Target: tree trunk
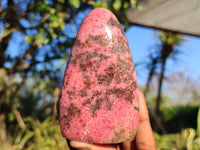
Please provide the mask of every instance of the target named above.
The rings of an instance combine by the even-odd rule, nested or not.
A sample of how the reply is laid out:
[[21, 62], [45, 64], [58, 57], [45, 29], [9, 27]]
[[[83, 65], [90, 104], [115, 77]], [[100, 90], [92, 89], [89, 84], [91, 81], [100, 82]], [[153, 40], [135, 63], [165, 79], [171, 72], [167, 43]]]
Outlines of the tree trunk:
[[146, 86], [144, 92], [144, 96], [146, 96], [149, 91], [149, 88], [151, 80], [153, 76], [153, 71], [150, 71], [149, 75]]
[[162, 69], [161, 74], [159, 80], [159, 84], [157, 96], [156, 103], [155, 113], [157, 118], [157, 122], [159, 122], [155, 128], [155, 131], [158, 132], [161, 130], [162, 132], [166, 130], [162, 130], [165, 129], [164, 126], [164, 120], [163, 120], [161, 112], [160, 107], [162, 96], [161, 97], [162, 91], [162, 87], [164, 76], [166, 61], [165, 59], [162, 63]]
[[166, 61], [165, 59], [162, 64], [162, 69], [161, 74], [159, 80], [159, 84], [157, 96], [156, 103], [155, 113], [159, 115], [160, 115], [160, 107], [161, 99], [162, 97], [161, 96], [162, 92], [161, 94], [162, 90], [162, 87], [164, 76]]
[[53, 117], [53, 118], [51, 119], [56, 120], [58, 116], [57, 103], [59, 98], [60, 92], [60, 90], [57, 86], [54, 91], [54, 104]]
[[155, 74], [156, 66], [157, 68], [157, 62], [158, 64], [157, 58], [153, 58], [153, 56], [149, 56], [151, 57], [150, 70], [147, 82], [144, 92], [144, 96], [146, 96], [148, 94], [149, 90], [150, 83], [154, 74]]
[[12, 105], [12, 110], [16, 117], [16, 119], [20, 127], [23, 129], [25, 128], [25, 125], [20, 113], [17, 109], [15, 105]]
[[6, 136], [7, 138], [6, 133], [6, 123], [5, 122], [6, 118], [6, 114], [5, 113], [1, 113], [0, 116], [0, 125], [1, 123], [0, 127], [0, 144], [4, 144], [2, 143], [1, 142], [5, 142], [6, 140]]
[[11, 37], [11, 35], [10, 33], [7, 37], [3, 38], [0, 42], [0, 68], [3, 68], [4, 66], [5, 60], [5, 56], [4, 55], [6, 51], [9, 41]]

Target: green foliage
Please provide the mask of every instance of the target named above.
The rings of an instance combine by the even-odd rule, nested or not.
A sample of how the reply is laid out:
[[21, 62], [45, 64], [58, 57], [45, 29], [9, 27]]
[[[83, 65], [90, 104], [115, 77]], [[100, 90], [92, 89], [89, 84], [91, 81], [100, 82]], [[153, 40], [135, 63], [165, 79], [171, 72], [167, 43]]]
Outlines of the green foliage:
[[149, 106], [150, 123], [151, 122], [153, 130], [154, 130], [158, 133], [162, 133], [163, 134], [168, 133], [173, 134], [171, 133], [176, 133], [180, 132], [184, 129], [189, 128], [197, 129], [197, 133], [198, 131], [198, 119], [196, 119], [200, 117], [197, 117], [198, 113], [199, 105], [183, 105], [167, 107], [161, 107], [162, 119], [163, 126], [161, 129], [157, 130], [158, 121], [156, 117], [156, 116], [152, 110], [153, 110], [152, 103], [147, 101], [147, 105]]
[[28, 35], [24, 35], [26, 36], [24, 37], [26, 42], [30, 44], [31, 42], [32, 44], [33, 38], [33, 37]]
[[199, 107], [197, 121], [197, 135], [199, 138], [199, 148], [200, 146], [200, 107]]
[[[69, 148], [67, 144], [65, 139], [63, 138], [61, 134], [59, 125], [57, 121], [51, 121], [51, 117], [47, 117], [44, 121], [40, 122], [39, 120], [29, 117], [28, 117], [24, 119], [24, 120], [26, 127], [25, 129], [21, 129], [21, 128], [17, 126], [13, 135], [13, 139], [11, 140], [9, 144], [7, 144], [7, 149], [12, 150], [25, 150], [23, 149], [30, 150], [69, 150]], [[1, 147], [5, 147], [4, 145]], [[2, 149], [0, 148], [0, 150], [4, 150]]]
[[181, 34], [177, 34], [172, 32], [167, 32], [161, 31], [159, 35], [156, 37], [159, 39], [164, 43], [167, 44], [174, 46], [177, 46], [181, 44], [181, 43], [185, 41], [185, 40]]
[[[25, 117], [24, 120], [26, 127], [25, 129], [21, 129], [18, 125], [14, 130], [12, 139], [9, 139], [9, 143], [3, 143], [3, 144], [0, 149], [1, 150], [7, 149], [12, 150], [36, 150], [34, 149], [41, 150], [58, 150], [56, 149], [65, 150], [69, 150], [69, 146], [68, 148], [66, 141], [62, 136], [60, 132], [60, 128], [58, 122], [56, 121], [51, 121], [51, 117], [47, 117], [44, 121], [40, 121], [31, 117]], [[158, 150], [199, 150], [200, 148], [199, 141], [200, 143], [200, 138], [198, 134], [197, 130], [196, 130], [192, 128], [186, 128], [177, 133], [160, 135], [156, 133], [154, 133], [154, 134], [156, 141]]]
[[[168, 134], [160, 135], [156, 133], [154, 133], [154, 134], [156, 141], [158, 149], [159, 150], [199, 150], [200, 148], [200, 137], [198, 131], [198, 126], [196, 130], [194, 129], [196, 128], [189, 128], [183, 129], [179, 132], [178, 133]], [[199, 115], [196, 120], [197, 120], [197, 125], [199, 122], [198, 123]], [[175, 125], [178, 120], [177, 120], [173, 122]], [[198, 113], [199, 114], [200, 112], [200, 108]]]
[[186, 128], [197, 128], [197, 123], [196, 125], [197, 119], [198, 107], [200, 106], [194, 106], [186, 105], [184, 106], [179, 106], [166, 108], [162, 109], [163, 117], [164, 117], [165, 125], [167, 132], [170, 133], [180, 132], [181, 129]]
[[200, 139], [197, 135], [195, 130], [192, 128], [188, 128], [183, 130], [179, 133], [173, 134], [160, 135], [156, 133], [154, 133], [154, 134], [156, 141], [158, 149], [159, 150], [199, 150], [200, 148], [200, 144], [199, 146]]
[[36, 34], [35, 39], [35, 44], [39, 46], [40, 47], [43, 45], [48, 43], [49, 41], [49, 39], [45, 36], [45, 32], [44, 29], [39, 29], [38, 34]]
[[40, 76], [36, 74], [31, 77], [33, 78], [27, 78], [23, 85], [19, 91], [20, 93], [18, 99], [18, 109], [23, 117], [32, 116], [32, 117], [36, 117], [40, 120], [43, 120], [48, 116], [53, 114], [53, 107], [55, 98], [53, 94], [56, 87], [56, 80], [55, 82], [49, 78], [42, 79], [39, 77]]
[[70, 0], [70, 5], [75, 8], [78, 8], [80, 5], [80, 0]]
[[114, 0], [113, 7], [115, 10], [119, 10], [120, 9], [122, 4], [121, 5], [121, 0]]
[[174, 143], [175, 139], [175, 135], [167, 134], [169, 135], [160, 135], [155, 132], [154, 135], [156, 142], [158, 150], [171, 150], [173, 146], [174, 148], [175, 146], [175, 141]]
[[100, 7], [105, 8], [109, 8], [109, 6], [107, 2], [105, 1], [94, 1], [94, 7], [96, 8]]

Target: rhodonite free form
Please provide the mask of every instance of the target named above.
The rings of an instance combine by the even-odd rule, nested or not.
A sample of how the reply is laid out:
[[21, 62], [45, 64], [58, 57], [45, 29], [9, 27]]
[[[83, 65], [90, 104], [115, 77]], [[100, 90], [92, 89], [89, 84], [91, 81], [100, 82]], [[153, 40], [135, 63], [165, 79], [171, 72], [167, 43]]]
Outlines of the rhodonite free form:
[[114, 15], [109, 10], [102, 8], [97, 8], [92, 11], [86, 16], [81, 25], [71, 52], [64, 76], [60, 102], [60, 116], [59, 116], [62, 135], [68, 139], [72, 140], [95, 143], [117, 143], [134, 140], [138, 124], [139, 116], [139, 101], [136, 76], [132, 58], [128, 44], [123, 30], [120, 24]]

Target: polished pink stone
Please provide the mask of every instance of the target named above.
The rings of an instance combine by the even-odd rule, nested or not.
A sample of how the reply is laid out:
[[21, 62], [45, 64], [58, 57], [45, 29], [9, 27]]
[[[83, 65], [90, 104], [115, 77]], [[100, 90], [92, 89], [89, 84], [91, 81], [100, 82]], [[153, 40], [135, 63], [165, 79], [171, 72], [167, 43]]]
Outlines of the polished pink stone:
[[139, 101], [136, 75], [131, 54], [130, 51], [125, 34], [119, 22], [113, 14], [109, 10], [102, 8], [97, 8], [90, 12], [85, 18], [82, 23], [73, 46], [66, 69], [63, 82], [60, 104], [60, 115], [59, 117], [62, 134], [66, 139], [94, 143], [117, 143], [134, 140], [138, 124], [139, 116]]

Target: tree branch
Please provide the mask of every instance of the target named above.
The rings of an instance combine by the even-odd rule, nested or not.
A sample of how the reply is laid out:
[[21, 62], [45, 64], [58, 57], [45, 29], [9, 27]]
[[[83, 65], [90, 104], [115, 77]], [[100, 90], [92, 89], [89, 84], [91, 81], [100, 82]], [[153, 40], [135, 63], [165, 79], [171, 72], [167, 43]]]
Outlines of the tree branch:
[[18, 123], [21, 128], [24, 129], [25, 127], [25, 125], [20, 113], [17, 109], [15, 105], [12, 105], [12, 110], [16, 117]]
[[51, 119], [55, 120], [56, 120], [56, 119], [58, 116], [57, 103], [59, 99], [60, 91], [59, 87], [56, 87], [54, 90], [54, 105], [53, 114], [53, 118]]
[[4, 54], [5, 54], [9, 41], [11, 37], [11, 34], [9, 34], [9, 35], [2, 39], [0, 39], [0, 68], [2, 68], [5, 62]]
[[14, 71], [19, 69], [17, 68], [21, 67], [19, 66], [25, 63], [23, 62], [28, 59], [28, 58], [32, 53], [35, 49], [36, 47], [37, 46], [33, 45], [28, 49], [26, 51], [20, 60], [19, 60], [14, 64], [13, 69], [11, 69], [10, 73], [16, 72]]

